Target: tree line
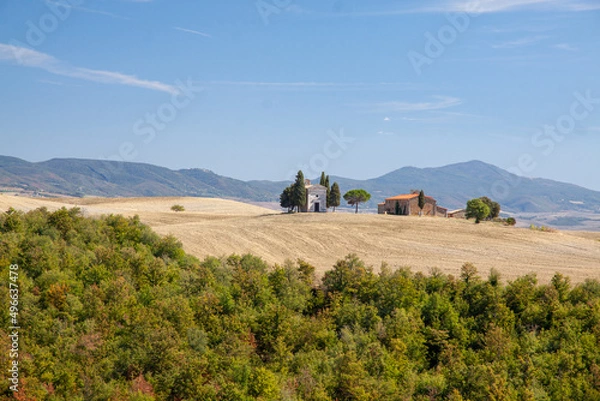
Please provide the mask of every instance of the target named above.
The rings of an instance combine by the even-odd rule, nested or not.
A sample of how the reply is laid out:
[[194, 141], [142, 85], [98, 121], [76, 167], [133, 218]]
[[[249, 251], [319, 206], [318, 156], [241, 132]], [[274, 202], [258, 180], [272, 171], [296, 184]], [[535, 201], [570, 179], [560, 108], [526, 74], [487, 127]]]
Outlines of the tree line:
[[[8, 265], [19, 264], [21, 347], [19, 394], [9, 391], [7, 351], [0, 354], [0, 400], [73, 401], [167, 401], [383, 400], [448, 401], [481, 400], [600, 400], [600, 282], [590, 279], [573, 286], [568, 278], [557, 273], [549, 283], [539, 283], [533, 273], [507, 282], [493, 269], [484, 279], [473, 265], [465, 264], [456, 277], [434, 269], [426, 274], [383, 266], [376, 272], [353, 254], [341, 259], [319, 279], [314, 265], [300, 259], [272, 266], [252, 255], [197, 259], [186, 254], [175, 237], [159, 237], [136, 217], [106, 216], [95, 219], [83, 217], [79, 209], [50, 211], [42, 209], [24, 213], [13, 210], [0, 214], [0, 299], [8, 299]], [[6, 307], [0, 317], [0, 349], [9, 350], [9, 318]]]

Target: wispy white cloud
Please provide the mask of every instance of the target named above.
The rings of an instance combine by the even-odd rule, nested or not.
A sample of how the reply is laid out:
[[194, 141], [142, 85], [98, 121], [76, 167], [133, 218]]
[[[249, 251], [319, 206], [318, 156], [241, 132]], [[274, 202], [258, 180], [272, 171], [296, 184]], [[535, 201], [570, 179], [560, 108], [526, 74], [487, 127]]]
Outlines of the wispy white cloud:
[[388, 122], [392, 120], [388, 117], [386, 117], [382, 120], [386, 122]]
[[467, 118], [471, 119], [471, 120], [476, 118], [479, 119], [484, 119], [488, 118], [487, 116], [470, 113], [459, 112], [443, 111], [437, 111], [438, 114], [449, 117], [462, 118]]
[[348, 12], [327, 12], [302, 9], [297, 14], [311, 15], [315, 16], [344, 17], [374, 17], [426, 13], [466, 12], [474, 14], [482, 14], [506, 12], [525, 10], [556, 11], [579, 12], [598, 10], [600, 9], [600, 3], [596, 0], [439, 0], [429, 2], [425, 5], [415, 6], [397, 6], [385, 8], [365, 8]]
[[492, 47], [497, 49], [506, 48], [512, 48], [523, 47], [533, 45], [550, 37], [548, 36], [542, 35], [533, 36], [525, 37], [510, 41], [507, 41], [500, 43], [492, 45]]
[[[447, 7], [454, 11], [459, 11], [475, 13], [490, 13], [510, 11], [551, 5], [552, 6], [559, 4], [556, 0], [486, 0], [488, 1], [479, 0], [467, 1], [463, 0], [455, 1], [448, 2]], [[570, 0], [561, 0], [564, 2], [568, 2]]]
[[107, 16], [116, 19], [129, 20], [132, 18], [101, 10], [94, 9], [86, 7], [77, 6], [73, 6], [74, 9], [84, 12], [89, 13]]
[[185, 28], [179, 27], [173, 27], [173, 29], [184, 32], [209, 38], [212, 38], [212, 35], [199, 31]]
[[436, 101], [424, 102], [405, 102], [401, 101], [381, 102], [369, 106], [370, 111], [375, 112], [406, 112], [427, 111], [444, 109], [457, 106], [462, 104], [462, 100], [458, 98], [445, 96], [432, 96]]
[[543, 53], [529, 53], [527, 54], [522, 54], [503, 56], [474, 57], [456, 58], [448, 58], [444, 61], [451, 62], [456, 62], [460, 63], [473, 62], [494, 63], [533, 64], [554, 59], [552, 55]]
[[537, 25], [530, 24], [525, 26], [525, 25], [494, 26], [484, 26], [480, 28], [480, 31], [484, 33], [502, 34], [519, 33], [524, 33], [539, 34], [555, 30], [557, 25], [544, 21], [544, 24], [540, 23]]
[[555, 48], [560, 50], [569, 51], [576, 51], [579, 49], [567, 43], [561, 43], [553, 46]]
[[417, 110], [410, 114], [398, 117], [399, 120], [413, 123], [440, 124], [445, 124], [458, 121], [469, 121], [471, 122], [475, 119], [488, 119], [488, 117], [471, 113], [455, 112], [448, 111], [444, 109], [437, 109], [433, 110]]
[[591, 2], [573, 2], [568, 6], [569, 10], [578, 12], [599, 10], [600, 8], [600, 4], [597, 3], [599, 2], [593, 2], [589, 1]]
[[106, 70], [99, 70], [73, 66], [50, 55], [30, 49], [18, 46], [0, 43], [0, 61], [8, 61], [25, 67], [38, 68], [59, 76], [63, 76], [101, 83], [122, 85], [142, 88], [174, 94], [180, 92], [176, 87], [157, 81], [144, 80], [134, 76]]
[[107, 16], [116, 19], [130, 20], [130, 18], [113, 13], [105, 11], [85, 7], [78, 5], [74, 5], [69, 2], [64, 1], [60, 2], [52, 0], [43, 0], [45, 3], [50, 4], [55, 6], [66, 7], [83, 12]]
[[26, 48], [13, 45], [4, 44], [0, 43], [0, 60], [12, 61], [24, 66], [42, 68], [58, 64], [58, 60], [47, 54]]
[[584, 11], [588, 11], [600, 9], [600, 4], [594, 0], [451, 0], [442, 2], [441, 6], [446, 11], [460, 11], [474, 13], [493, 13], [523, 10], [535, 10], [568, 11], [577, 12]]
[[46, 79], [38, 79], [37, 82], [48, 85], [58, 86], [65, 87], [81, 87], [81, 85], [73, 83], [66, 83], [61, 81]]
[[64, 84], [63, 82], [50, 80], [40, 79], [38, 82], [51, 85], [60, 86], [64, 86]]
[[357, 82], [316, 82], [310, 81], [288, 82], [249, 81], [206, 81], [199, 84], [206, 85], [240, 87], [249, 87], [288, 90], [313, 89], [329, 89], [362, 90], [388, 89], [401, 90], [409, 90], [424, 89], [423, 85], [399, 82], [381, 82], [377, 83]]

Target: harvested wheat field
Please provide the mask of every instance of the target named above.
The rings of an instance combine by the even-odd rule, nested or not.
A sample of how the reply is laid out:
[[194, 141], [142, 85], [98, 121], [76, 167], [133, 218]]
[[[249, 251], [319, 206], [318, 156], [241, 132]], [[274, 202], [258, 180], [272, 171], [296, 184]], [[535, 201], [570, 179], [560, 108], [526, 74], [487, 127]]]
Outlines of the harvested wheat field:
[[[228, 200], [196, 198], [72, 199], [34, 199], [0, 195], [0, 209], [5, 210], [11, 206], [25, 211], [44, 205], [51, 210], [64, 206], [80, 206], [86, 215], [119, 214], [130, 216], [137, 214], [160, 234], [172, 234], [181, 240], [188, 252], [200, 258], [210, 255], [217, 256], [249, 252], [262, 257], [270, 263], [281, 263], [286, 259], [302, 258], [315, 265], [320, 273], [330, 268], [336, 260], [350, 253], [355, 253], [376, 269], [385, 261], [393, 267], [410, 267], [415, 271], [429, 272], [434, 266], [449, 274], [458, 274], [464, 262], [474, 262], [483, 276], [494, 267], [508, 280], [534, 271], [542, 282], [548, 281], [555, 272], [561, 272], [577, 282], [590, 278], [600, 279], [600, 233], [539, 232], [527, 229], [505, 227], [494, 223], [475, 224], [469, 221], [437, 218], [335, 213], [319, 214], [279, 214], [268, 209]], [[185, 207], [185, 212], [172, 212], [169, 207], [177, 203]]]

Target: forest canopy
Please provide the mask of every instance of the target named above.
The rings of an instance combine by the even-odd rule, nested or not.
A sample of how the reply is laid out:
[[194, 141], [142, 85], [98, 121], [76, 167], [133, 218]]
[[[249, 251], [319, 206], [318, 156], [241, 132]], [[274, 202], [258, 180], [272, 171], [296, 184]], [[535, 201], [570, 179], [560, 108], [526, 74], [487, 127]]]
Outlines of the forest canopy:
[[539, 284], [533, 274], [503, 284], [499, 272], [492, 270], [487, 278], [481, 278], [475, 266], [465, 263], [458, 278], [433, 269], [429, 275], [383, 266], [377, 274], [353, 254], [341, 259], [320, 279], [315, 278], [315, 267], [300, 259], [273, 266], [250, 254], [200, 260], [186, 254], [174, 236], [160, 237], [135, 218], [110, 215], [95, 219], [83, 217], [79, 209], [51, 211], [40, 209], [26, 213], [11, 210], [0, 215], [1, 305], [9, 305], [9, 265], [19, 265], [20, 383], [18, 394], [10, 391], [7, 371], [10, 318], [5, 306], [0, 323], [1, 400], [87, 400], [416, 400], [600, 400], [600, 283], [589, 280], [573, 286], [567, 278], [557, 273], [549, 284]]

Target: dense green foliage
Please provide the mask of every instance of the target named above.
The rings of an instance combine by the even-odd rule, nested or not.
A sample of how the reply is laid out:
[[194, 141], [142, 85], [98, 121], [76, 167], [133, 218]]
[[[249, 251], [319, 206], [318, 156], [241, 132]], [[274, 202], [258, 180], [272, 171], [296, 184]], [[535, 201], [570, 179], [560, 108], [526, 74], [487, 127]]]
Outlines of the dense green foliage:
[[299, 171], [296, 176], [295, 182], [289, 186], [284, 189], [280, 196], [280, 206], [283, 208], [288, 208], [288, 212], [293, 211], [295, 207], [298, 212], [306, 205], [306, 189], [304, 176], [302, 171]]
[[344, 194], [344, 198], [350, 206], [355, 206], [355, 213], [358, 213], [358, 209], [360, 204], [370, 201], [371, 196], [368, 192], [363, 189], [352, 189]]
[[177, 212], [181, 212], [185, 211], [185, 207], [181, 205], [177, 204], [176, 204], [171, 207], [171, 210]]
[[499, 203], [492, 200], [488, 197], [484, 196], [483, 197], [472, 199], [467, 202], [466, 211], [466, 219], [475, 218], [477, 223], [479, 223], [483, 220], [491, 220], [499, 222], [503, 222], [508, 225], [512, 226], [516, 224], [516, 220], [514, 218], [504, 219], [500, 219], [499, 216], [501, 211], [501, 207]]
[[475, 218], [475, 223], [479, 224], [483, 220], [487, 218], [490, 214], [490, 209], [480, 198], [476, 198], [471, 200], [467, 202], [466, 213], [465, 215], [467, 219]]
[[280, 196], [280, 206], [283, 208], [287, 208], [288, 212], [292, 212], [294, 208], [293, 202], [292, 199], [293, 186], [287, 186], [283, 191]]
[[488, 197], [484, 196], [484, 197], [479, 198], [483, 203], [487, 205], [490, 210], [490, 212], [487, 218], [490, 220], [495, 219], [499, 217], [501, 211], [501, 207], [499, 203], [492, 200]]
[[[186, 255], [175, 238], [157, 236], [135, 218], [109, 216], [98, 219], [83, 218], [77, 209], [52, 212], [41, 209], [24, 214], [13, 210], [0, 215], [1, 300], [8, 299], [8, 267], [12, 262], [20, 265], [21, 389], [16, 400], [99, 400], [454, 400], [600, 400], [600, 284], [592, 280], [572, 287], [567, 278], [557, 274], [548, 285], [539, 285], [531, 274], [504, 285], [494, 270], [486, 281], [479, 277], [474, 266], [466, 264], [457, 278], [434, 271], [428, 276], [405, 269], [393, 271], [384, 265], [378, 275], [352, 254], [339, 262], [317, 283], [312, 266], [300, 260], [273, 267], [250, 255], [200, 261]], [[0, 400], [13, 399], [6, 380], [7, 352], [1, 352]], [[8, 350], [7, 312], [1, 313], [0, 346]]]

